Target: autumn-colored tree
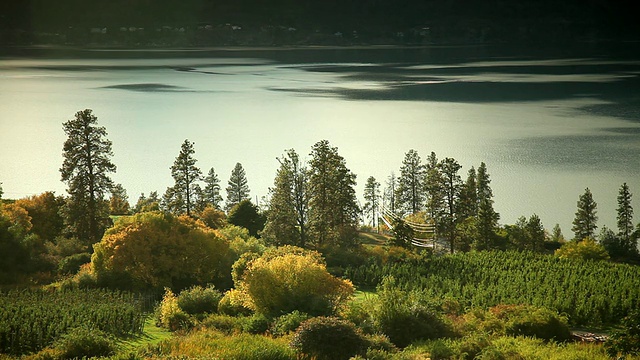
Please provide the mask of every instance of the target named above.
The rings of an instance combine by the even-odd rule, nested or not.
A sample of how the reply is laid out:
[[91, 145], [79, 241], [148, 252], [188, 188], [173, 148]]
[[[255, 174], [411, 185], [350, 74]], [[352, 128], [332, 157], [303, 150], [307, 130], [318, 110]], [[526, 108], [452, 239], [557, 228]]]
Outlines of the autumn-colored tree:
[[327, 315], [333, 313], [336, 309], [353, 295], [354, 289], [350, 281], [337, 278], [331, 275], [326, 269], [326, 265], [318, 253], [291, 246], [287, 246], [267, 251], [261, 256], [249, 262], [236, 287], [248, 295], [249, 307], [260, 313], [271, 315], [279, 315], [289, 313], [296, 310], [313, 315]]
[[94, 246], [95, 250], [92, 260], [92, 268], [96, 275], [99, 283], [109, 286], [124, 288], [151, 289], [161, 289], [165, 287], [180, 289], [193, 285], [211, 283], [218, 284], [230, 275], [229, 252], [229, 243], [218, 232], [207, 227], [201, 222], [186, 216], [175, 216], [167, 213], [155, 212], [146, 212], [118, 219], [114, 226], [107, 231], [102, 241]]
[[208, 204], [201, 212], [197, 214], [197, 218], [201, 220], [204, 224], [213, 229], [219, 229], [225, 226], [226, 222], [226, 216], [224, 212]]
[[56, 195], [52, 192], [46, 192], [41, 194], [32, 196], [17, 200], [15, 204], [26, 210], [31, 218], [32, 227], [31, 232], [39, 236], [44, 241], [52, 241], [62, 233], [64, 226], [64, 221], [61, 215], [61, 210], [64, 205], [65, 200], [61, 197]]

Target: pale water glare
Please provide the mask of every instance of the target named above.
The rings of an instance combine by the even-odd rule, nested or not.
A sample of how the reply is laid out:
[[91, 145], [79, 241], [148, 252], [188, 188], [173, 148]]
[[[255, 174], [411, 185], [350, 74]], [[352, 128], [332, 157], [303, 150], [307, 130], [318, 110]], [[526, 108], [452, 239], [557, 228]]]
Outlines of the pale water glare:
[[204, 174], [213, 166], [225, 186], [236, 161], [245, 168], [253, 200], [267, 195], [278, 166], [276, 158], [292, 147], [306, 159], [313, 143], [326, 138], [347, 161], [347, 165], [358, 177], [358, 192], [360, 197], [367, 177], [374, 176], [382, 185], [393, 170], [397, 175], [405, 152], [415, 148], [424, 160], [434, 150], [439, 158], [454, 157], [464, 166], [460, 174], [464, 179], [469, 168], [486, 161], [492, 181], [496, 210], [502, 214], [501, 223], [514, 223], [519, 216], [538, 213], [547, 229], [560, 222], [565, 236], [572, 236], [571, 225], [578, 197], [589, 186], [598, 205], [599, 224], [615, 228], [616, 195], [621, 184], [627, 182], [635, 196], [633, 205], [640, 210], [640, 115], [638, 78], [640, 61], [584, 58], [531, 59], [478, 59], [474, 61], [433, 61], [429, 56], [379, 60], [353, 61], [353, 57], [332, 53], [329, 60], [319, 60], [309, 56], [268, 56], [250, 52], [233, 57], [206, 56], [145, 59], [0, 59], [0, 179], [6, 198], [18, 198], [51, 190], [65, 195], [58, 170], [62, 163], [63, 123], [80, 110], [90, 107], [108, 132], [118, 169], [112, 178], [125, 187], [133, 204], [141, 193], [162, 192], [173, 183], [169, 170], [185, 138], [195, 142], [196, 158]]

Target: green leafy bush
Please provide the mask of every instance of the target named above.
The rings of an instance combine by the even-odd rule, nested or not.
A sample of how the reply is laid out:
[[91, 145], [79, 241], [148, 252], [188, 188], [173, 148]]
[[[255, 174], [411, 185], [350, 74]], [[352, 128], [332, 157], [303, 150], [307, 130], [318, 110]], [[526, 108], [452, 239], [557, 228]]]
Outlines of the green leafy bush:
[[405, 347], [417, 340], [433, 339], [445, 336], [451, 333], [451, 330], [441, 314], [437, 311], [432, 303], [420, 293], [415, 291], [407, 292], [394, 287], [392, 278], [387, 283], [383, 284], [378, 292], [378, 303], [372, 314], [375, 329], [388, 336], [392, 343], [400, 347]]
[[243, 326], [242, 322], [243, 318], [228, 315], [218, 314], [211, 314], [206, 318], [202, 321], [202, 325], [207, 328], [215, 329], [227, 335], [238, 333], [242, 331]]
[[554, 312], [548, 309], [539, 307], [523, 305], [500, 305], [489, 309], [495, 316], [505, 322], [505, 331], [506, 335], [515, 336], [525, 336], [534, 337], [545, 340], [564, 341], [571, 339], [571, 333], [566, 318], [560, 316]]
[[95, 357], [110, 356], [114, 354], [116, 350], [116, 345], [114, 340], [106, 333], [98, 329], [91, 329], [83, 327], [79, 327], [72, 330], [68, 333], [64, 335], [56, 342], [55, 347], [59, 352], [60, 359], [77, 359]]
[[605, 344], [607, 352], [610, 356], [615, 356], [622, 354], [640, 355], [640, 310], [635, 310], [628, 316], [623, 319], [622, 324], [623, 328], [612, 333], [610, 337]]
[[355, 355], [364, 354], [369, 344], [367, 340], [352, 323], [332, 317], [317, 317], [304, 321], [296, 331], [292, 340], [291, 346], [303, 354], [319, 360], [346, 360]]
[[232, 290], [227, 291], [219, 302], [218, 307], [218, 312], [222, 314], [233, 316], [244, 315], [250, 315], [253, 311], [246, 306], [245, 305], [247, 298], [246, 294], [242, 292], [235, 289], [230, 289]]
[[242, 329], [245, 332], [253, 334], [263, 334], [269, 329], [270, 323], [268, 318], [262, 314], [254, 314], [254, 315], [244, 318]]
[[177, 299], [179, 308], [186, 313], [191, 315], [209, 313], [214, 313], [218, 311], [218, 305], [222, 297], [222, 293], [215, 289], [213, 285], [205, 288], [201, 286], [195, 286], [187, 290], [183, 290], [178, 296]]
[[58, 272], [61, 274], [73, 274], [79, 271], [81, 266], [85, 264], [90, 263], [91, 259], [91, 254], [87, 253], [79, 253], [63, 258], [60, 262], [58, 266]]
[[300, 325], [305, 320], [309, 319], [309, 315], [296, 310], [290, 313], [280, 316], [275, 319], [270, 329], [271, 334], [275, 336], [282, 336], [296, 330]]
[[163, 327], [171, 331], [181, 330], [190, 328], [192, 324], [188, 314], [181, 309], [178, 304], [178, 300], [171, 290], [167, 288], [162, 301], [158, 309], [158, 320], [159, 326]]

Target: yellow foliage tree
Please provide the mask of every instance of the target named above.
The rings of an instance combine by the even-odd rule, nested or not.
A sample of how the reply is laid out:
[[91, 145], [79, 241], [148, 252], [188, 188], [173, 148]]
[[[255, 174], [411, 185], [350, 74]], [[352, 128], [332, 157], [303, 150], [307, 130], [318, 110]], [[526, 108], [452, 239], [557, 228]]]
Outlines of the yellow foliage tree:
[[354, 289], [350, 281], [337, 278], [328, 273], [325, 263], [317, 252], [309, 251], [291, 246], [287, 246], [269, 251], [250, 262], [236, 287], [247, 294], [249, 302], [247, 306], [260, 313], [271, 315], [280, 315], [296, 310], [313, 315], [329, 315], [353, 295]]
[[201, 222], [186, 216], [175, 216], [159, 212], [147, 212], [119, 219], [112, 228], [108, 229], [101, 242], [94, 245], [94, 253], [92, 257], [92, 268], [96, 275], [99, 283], [110, 286], [125, 288], [149, 288], [160, 289], [165, 288], [180, 289], [197, 284], [213, 283], [220, 287], [230, 275], [229, 245], [227, 240]]

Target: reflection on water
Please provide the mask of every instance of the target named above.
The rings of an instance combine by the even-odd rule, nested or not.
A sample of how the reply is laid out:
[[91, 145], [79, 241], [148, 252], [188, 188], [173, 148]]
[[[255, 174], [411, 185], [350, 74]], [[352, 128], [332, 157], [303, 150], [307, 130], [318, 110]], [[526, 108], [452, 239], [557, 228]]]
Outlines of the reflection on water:
[[505, 223], [514, 222], [517, 217], [537, 213], [549, 229], [558, 221], [569, 236], [577, 198], [589, 186], [599, 206], [600, 222], [615, 227], [615, 195], [623, 181], [640, 195], [640, 60], [632, 58], [583, 57], [512, 57], [458, 49], [443, 51], [389, 50], [347, 50], [199, 53], [171, 57], [146, 54], [149, 58], [31, 59], [0, 59], [0, 178], [7, 197], [18, 197], [50, 190], [65, 192], [58, 173], [64, 136], [60, 125], [79, 109], [92, 108], [109, 133], [118, 167], [114, 180], [123, 184], [134, 202], [140, 192], [162, 191], [173, 183], [168, 170], [185, 138], [194, 141], [199, 165], [205, 170], [213, 166], [224, 182], [236, 162], [244, 164], [253, 196], [266, 196], [278, 165], [275, 158], [291, 147], [306, 155], [313, 143], [325, 138], [338, 147], [353, 172], [359, 175], [359, 193], [367, 176], [374, 175], [382, 184], [391, 171], [397, 172], [405, 152], [416, 148], [424, 159], [430, 152], [458, 159], [465, 169], [487, 162], [496, 196], [496, 207]]

